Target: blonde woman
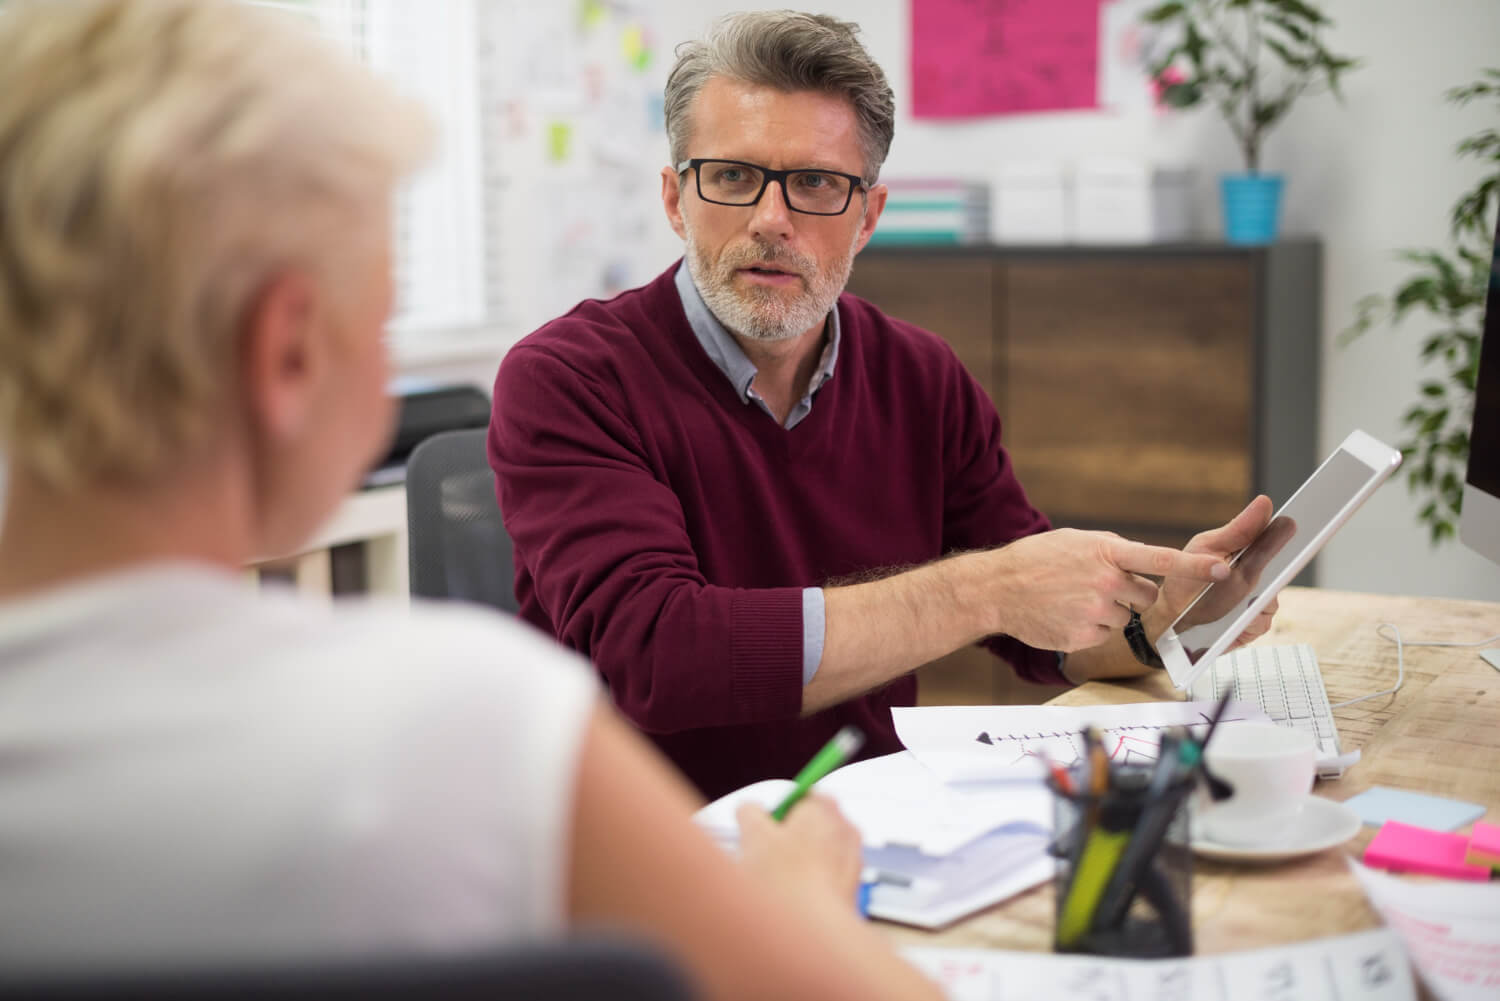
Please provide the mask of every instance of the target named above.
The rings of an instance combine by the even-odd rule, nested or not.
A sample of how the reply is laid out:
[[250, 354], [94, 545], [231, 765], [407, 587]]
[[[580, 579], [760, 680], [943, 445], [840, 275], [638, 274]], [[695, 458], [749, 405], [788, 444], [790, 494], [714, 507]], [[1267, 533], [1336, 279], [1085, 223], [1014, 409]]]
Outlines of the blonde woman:
[[245, 589], [237, 570], [256, 554], [292, 550], [324, 518], [384, 444], [391, 416], [382, 328], [390, 307], [388, 204], [395, 183], [419, 161], [427, 141], [423, 117], [293, 23], [247, 5], [207, 0], [62, 0], [0, 7], [0, 442], [10, 470], [0, 547], [0, 967], [284, 962], [346, 955], [475, 949], [604, 923], [662, 945], [710, 997], [878, 998], [937, 995], [851, 912], [859, 843], [833, 809], [812, 800], [781, 826], [747, 811], [743, 865], [731, 864], [688, 820], [695, 803], [683, 782], [604, 707], [586, 666], [522, 626], [472, 611], [368, 604], [325, 609]]

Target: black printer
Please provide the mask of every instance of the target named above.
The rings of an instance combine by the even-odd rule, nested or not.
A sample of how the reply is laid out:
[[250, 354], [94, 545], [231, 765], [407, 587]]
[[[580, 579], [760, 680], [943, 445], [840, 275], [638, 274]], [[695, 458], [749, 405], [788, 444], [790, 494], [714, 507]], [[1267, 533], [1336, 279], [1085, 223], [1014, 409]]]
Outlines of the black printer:
[[400, 482], [404, 479], [405, 462], [414, 448], [427, 437], [445, 431], [488, 426], [491, 408], [489, 396], [475, 385], [452, 385], [420, 389], [399, 393], [398, 415], [391, 445], [386, 454], [366, 478], [363, 485], [368, 487]]

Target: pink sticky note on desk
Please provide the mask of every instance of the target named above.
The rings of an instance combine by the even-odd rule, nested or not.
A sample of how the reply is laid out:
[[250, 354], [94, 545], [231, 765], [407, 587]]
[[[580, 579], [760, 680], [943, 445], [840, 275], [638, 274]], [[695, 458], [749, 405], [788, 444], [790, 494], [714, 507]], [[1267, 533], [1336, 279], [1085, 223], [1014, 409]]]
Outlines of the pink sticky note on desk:
[[1394, 821], [1386, 821], [1365, 850], [1363, 858], [1366, 865], [1396, 871], [1414, 872], [1475, 881], [1487, 880], [1491, 874], [1488, 866], [1469, 864], [1465, 859], [1470, 839], [1465, 835], [1431, 830]]
[[1500, 826], [1477, 821], [1473, 826], [1469, 842], [1466, 860], [1471, 863], [1493, 868], [1500, 869]]

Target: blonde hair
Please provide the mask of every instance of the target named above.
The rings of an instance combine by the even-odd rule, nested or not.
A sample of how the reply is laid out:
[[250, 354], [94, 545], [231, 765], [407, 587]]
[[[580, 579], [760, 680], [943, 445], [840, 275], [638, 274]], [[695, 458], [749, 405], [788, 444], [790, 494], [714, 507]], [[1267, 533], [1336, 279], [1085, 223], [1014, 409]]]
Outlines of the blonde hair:
[[681, 43], [664, 92], [665, 124], [673, 167], [687, 159], [692, 128], [691, 112], [694, 98], [715, 75], [787, 92], [814, 91], [846, 98], [855, 109], [858, 135], [865, 162], [862, 175], [867, 185], [875, 184], [893, 138], [895, 111], [894, 95], [884, 73], [857, 38], [859, 26], [830, 16], [783, 10], [732, 13], [716, 20], [704, 40]]
[[294, 18], [228, 0], [34, 0], [0, 6], [0, 446], [11, 463], [58, 489], [77, 489], [105, 479], [143, 480], [203, 439], [232, 384], [236, 332], [255, 293], [278, 270], [300, 268], [332, 281], [343, 247], [386, 213], [392, 186], [425, 155], [430, 133], [427, 117]]

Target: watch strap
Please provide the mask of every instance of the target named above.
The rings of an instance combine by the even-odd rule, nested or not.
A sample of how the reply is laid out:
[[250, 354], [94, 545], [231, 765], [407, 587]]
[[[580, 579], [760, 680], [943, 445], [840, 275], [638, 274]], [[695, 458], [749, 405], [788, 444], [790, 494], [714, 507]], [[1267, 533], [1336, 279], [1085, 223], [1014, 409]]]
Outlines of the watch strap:
[[1147, 637], [1139, 612], [1132, 608], [1129, 621], [1124, 628], [1124, 635], [1132, 653], [1139, 662], [1146, 666], [1158, 669], [1164, 669], [1165, 665], [1153, 645]]

